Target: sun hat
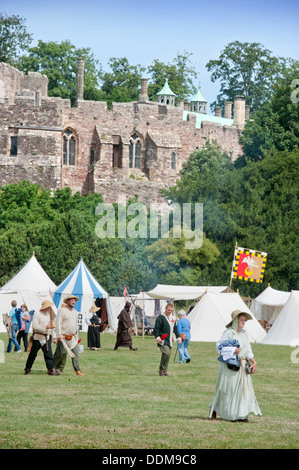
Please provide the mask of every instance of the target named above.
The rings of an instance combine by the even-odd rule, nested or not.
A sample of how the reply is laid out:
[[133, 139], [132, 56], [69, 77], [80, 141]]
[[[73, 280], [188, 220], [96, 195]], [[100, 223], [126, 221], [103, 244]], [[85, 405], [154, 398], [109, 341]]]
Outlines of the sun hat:
[[226, 326], [226, 328], [229, 328], [232, 324], [234, 319], [241, 314], [245, 316], [245, 321], [251, 320], [253, 318], [249, 313], [241, 311], [242, 310], [234, 310], [231, 315], [231, 320]]
[[96, 313], [99, 309], [100, 311], [100, 307], [98, 307], [95, 305], [94, 305], [90, 308], [89, 312], [92, 313]]
[[51, 309], [52, 307], [54, 304], [54, 303], [48, 300], [44, 300], [42, 303], [41, 308], [40, 306], [40, 310], [44, 310], [50, 307]]
[[76, 299], [77, 302], [79, 299], [80, 298], [76, 296], [71, 294], [72, 295], [68, 295], [63, 301], [65, 303], [67, 302], [65, 301], [72, 299]]

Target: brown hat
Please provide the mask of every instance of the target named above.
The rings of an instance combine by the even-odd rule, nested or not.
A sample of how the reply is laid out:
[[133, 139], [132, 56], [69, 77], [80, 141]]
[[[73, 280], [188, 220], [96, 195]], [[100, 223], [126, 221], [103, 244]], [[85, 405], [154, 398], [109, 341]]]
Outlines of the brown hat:
[[99, 309], [100, 311], [100, 307], [98, 307], [95, 305], [94, 305], [90, 308], [89, 312], [92, 313], [96, 313]]
[[52, 307], [54, 304], [54, 303], [48, 300], [44, 300], [46, 301], [43, 301], [41, 306], [40, 309], [40, 310], [44, 310], [50, 307], [51, 309]]
[[250, 314], [246, 312], [242, 312], [241, 310], [234, 310], [231, 315], [231, 320], [226, 326], [226, 328], [229, 328], [231, 326], [234, 319], [241, 314], [245, 316], [247, 322], [247, 320], [250, 320], [254, 318], [250, 315]]
[[71, 294], [67, 296], [63, 301], [63, 303], [66, 303], [66, 301], [72, 299], [76, 299], [77, 302], [79, 299], [80, 298], [74, 295]]

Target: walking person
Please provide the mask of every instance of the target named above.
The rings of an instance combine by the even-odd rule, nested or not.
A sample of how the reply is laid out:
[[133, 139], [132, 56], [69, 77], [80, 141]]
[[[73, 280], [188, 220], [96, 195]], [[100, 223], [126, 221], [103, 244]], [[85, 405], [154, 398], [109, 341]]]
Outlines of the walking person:
[[185, 359], [188, 364], [191, 360], [191, 358], [188, 349], [191, 337], [191, 326], [190, 322], [186, 316], [186, 311], [182, 309], [178, 312], [179, 320], [177, 323], [177, 328], [181, 339], [181, 343], [177, 343], [177, 346], [179, 354], [179, 363], [184, 363]]
[[100, 308], [95, 305], [93, 305], [89, 311], [89, 313], [85, 315], [85, 320], [88, 326], [87, 337], [87, 341], [89, 349], [94, 350], [98, 350], [100, 347], [100, 337], [101, 315], [101, 308]]
[[218, 414], [222, 419], [230, 421], [243, 421], [248, 422], [248, 416], [251, 412], [260, 417], [262, 414], [256, 399], [251, 378], [251, 375], [255, 373], [257, 365], [253, 355], [247, 332], [244, 328], [245, 322], [253, 318], [249, 313], [236, 310], [231, 313], [231, 322], [225, 326], [227, 328], [223, 333], [221, 338], [216, 344], [217, 352], [219, 356], [219, 367], [214, 398], [210, 406], [210, 418], [215, 420]]
[[23, 338], [24, 348], [25, 352], [27, 352], [28, 344], [28, 335], [32, 317], [31, 317], [26, 305], [24, 304], [22, 305], [21, 306], [22, 311], [20, 314], [21, 325], [22, 327], [19, 331], [17, 337], [17, 341], [21, 348], [21, 341]]
[[120, 347], [127, 347], [131, 350], [136, 352], [137, 348], [133, 348], [131, 335], [128, 330], [132, 327], [132, 321], [130, 316], [131, 302], [126, 301], [124, 308], [120, 313], [118, 317], [118, 322], [117, 337], [115, 345], [114, 350], [116, 350]]
[[30, 349], [25, 368], [25, 375], [28, 375], [31, 371], [33, 364], [40, 349], [42, 349], [47, 370], [48, 375], [56, 375], [53, 368], [53, 360], [51, 344], [52, 335], [53, 323], [54, 313], [52, 309], [54, 303], [50, 301], [43, 301], [41, 306], [40, 311], [36, 312], [32, 324], [32, 328], [33, 332], [32, 339], [30, 343]]
[[[56, 337], [54, 341], [56, 344], [56, 348], [53, 360], [54, 367], [57, 373], [59, 374], [63, 373], [66, 361], [68, 350], [70, 350], [72, 354], [72, 363], [74, 370], [79, 377], [85, 375], [81, 372], [79, 362], [78, 327], [78, 311], [74, 308], [76, 303], [80, 299], [76, 296], [70, 295], [64, 299], [64, 302], [58, 312], [56, 319]], [[64, 347], [66, 343], [67, 349]]]
[[176, 320], [173, 314], [173, 305], [169, 303], [165, 308], [165, 312], [158, 316], [155, 323], [154, 330], [154, 335], [161, 353], [161, 357], [159, 369], [159, 376], [168, 376], [168, 367], [171, 354], [173, 338], [176, 337], [179, 344], [181, 343], [181, 339], [177, 329]]
[[12, 349], [12, 345], [14, 344], [17, 353], [21, 353], [21, 348], [16, 338], [16, 335], [20, 328], [20, 324], [19, 323], [17, 313], [18, 315], [17, 303], [14, 299], [11, 303], [12, 308], [9, 313], [8, 316], [8, 325], [9, 339], [7, 349], [7, 353], [10, 353]]

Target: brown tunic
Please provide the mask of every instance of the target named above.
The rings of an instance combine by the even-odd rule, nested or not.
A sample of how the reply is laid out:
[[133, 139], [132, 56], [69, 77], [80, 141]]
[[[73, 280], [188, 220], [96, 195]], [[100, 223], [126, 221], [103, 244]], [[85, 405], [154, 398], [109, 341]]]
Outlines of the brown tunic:
[[118, 322], [117, 338], [115, 346], [114, 350], [115, 349], [119, 347], [127, 347], [132, 348], [132, 339], [130, 334], [128, 330], [132, 326], [132, 322], [130, 316], [130, 309], [131, 303], [127, 302], [124, 309], [121, 312], [118, 317], [119, 323]]

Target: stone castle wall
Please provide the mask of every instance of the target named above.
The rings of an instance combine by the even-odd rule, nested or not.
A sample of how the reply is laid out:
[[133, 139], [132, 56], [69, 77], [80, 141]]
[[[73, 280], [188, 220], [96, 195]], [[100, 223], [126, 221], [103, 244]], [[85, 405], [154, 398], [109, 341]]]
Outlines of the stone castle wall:
[[[0, 63], [0, 186], [26, 179], [54, 190], [68, 186], [75, 192], [86, 194], [90, 192], [101, 192], [107, 202], [114, 202], [121, 193], [128, 198], [137, 195], [141, 201], [162, 201], [159, 189], [175, 183], [184, 163], [194, 150], [204, 148], [208, 142], [215, 140], [233, 161], [242, 153], [239, 143], [240, 126], [223, 125], [203, 120], [201, 127], [196, 127], [196, 117], [194, 113], [188, 114], [187, 120], [183, 120], [182, 108], [147, 101], [145, 94], [139, 102], [121, 103], [113, 103], [112, 109], [107, 109], [107, 104], [103, 102], [86, 101], [79, 99], [73, 108], [69, 100], [58, 98], [48, 98], [47, 93], [48, 79], [44, 75], [33, 73], [27, 75], [6, 64]], [[75, 165], [64, 164], [63, 134], [67, 130], [71, 131], [76, 143]], [[129, 167], [130, 151], [130, 138], [134, 133], [139, 138], [141, 145], [141, 158], [140, 169]], [[11, 155], [12, 142], [17, 142], [17, 155]], [[171, 166], [172, 154], [175, 154], [175, 170]]]

